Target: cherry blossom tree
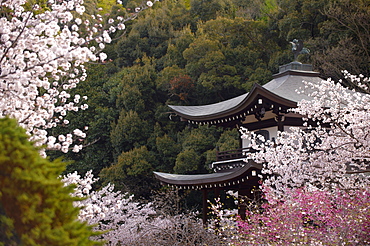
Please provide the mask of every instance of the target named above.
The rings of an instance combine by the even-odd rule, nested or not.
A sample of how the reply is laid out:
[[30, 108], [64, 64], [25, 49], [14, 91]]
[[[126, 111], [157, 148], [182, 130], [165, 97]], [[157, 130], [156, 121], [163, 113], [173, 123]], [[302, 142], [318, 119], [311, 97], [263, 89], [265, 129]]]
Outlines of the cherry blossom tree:
[[108, 185], [97, 191], [92, 191], [92, 186], [98, 179], [94, 178], [92, 172], [88, 171], [83, 178], [75, 172], [67, 175], [62, 181], [67, 185], [72, 184], [76, 184], [75, 192], [71, 195], [85, 199], [81, 201], [74, 202], [74, 207], [80, 207], [79, 220], [84, 221], [91, 225], [98, 225], [93, 229], [100, 231], [108, 231], [99, 237], [104, 240], [110, 245], [116, 245], [120, 242], [131, 243], [135, 242], [144, 233], [144, 229], [150, 217], [156, 214], [156, 213], [151, 203], [141, 204], [133, 201], [133, 195], [129, 195], [128, 193], [123, 194], [118, 191], [115, 193], [113, 185]]
[[200, 219], [196, 218], [196, 214], [183, 214], [171, 215], [160, 212], [160, 208], [149, 202], [144, 202], [140, 203], [133, 200], [133, 195], [114, 191], [114, 186], [109, 184], [98, 191], [93, 191], [92, 186], [98, 179], [94, 177], [91, 171], [88, 171], [83, 178], [77, 172], [66, 175], [62, 180], [66, 186], [71, 184], [75, 185], [74, 197], [82, 198], [84, 200], [74, 201], [74, 206], [81, 208], [78, 219], [96, 227], [93, 229], [103, 233], [94, 237], [94, 240], [103, 240], [108, 245], [149, 245], [164, 245], [214, 245], [219, 240], [215, 235], [206, 232]]
[[83, 0], [59, 1], [50, 0], [45, 8], [41, 9], [39, 5], [25, 6], [26, 0], [5, 0], [1, 3], [0, 34], [0, 117], [8, 116], [17, 119], [19, 124], [25, 129], [37, 146], [45, 146], [49, 149], [61, 150], [66, 153], [70, 150], [77, 152], [82, 148], [82, 144], [74, 144], [76, 139], [83, 140], [86, 135], [85, 130], [76, 129], [72, 132], [64, 135], [54, 136], [49, 135], [48, 130], [60, 124], [66, 124], [70, 123], [64, 118], [69, 111], [85, 110], [89, 107], [86, 103], [87, 97], [80, 95], [72, 95], [71, 91], [77, 86], [79, 82], [85, 80], [87, 75], [84, 64], [89, 61], [102, 62], [108, 57], [101, 50], [112, 41], [110, 35], [118, 30], [124, 30], [126, 21], [135, 18], [140, 11], [152, 6], [153, 2], [149, 1], [134, 10], [137, 11], [127, 18], [120, 16], [115, 19], [104, 20], [99, 14], [86, 17]]
[[[329, 79], [318, 84], [305, 82], [305, 87], [296, 93], [305, 93], [309, 90], [312, 100], [302, 100], [292, 111], [304, 117], [305, 127], [292, 127], [287, 131], [279, 133], [275, 141], [265, 141], [262, 136], [257, 136], [246, 129], [241, 129], [244, 138], [250, 139], [252, 147], [258, 152], [249, 154], [248, 158], [263, 164], [263, 182], [261, 186], [263, 201], [245, 201], [246, 211], [245, 220], [235, 217], [227, 217], [219, 201], [211, 205], [211, 209], [216, 216], [218, 225], [222, 225], [218, 231], [234, 245], [258, 245], [262, 244], [271, 245], [284, 245], [288, 244], [307, 245], [323, 245], [354, 244], [365, 245], [369, 244], [370, 240], [368, 233], [370, 226], [369, 194], [370, 174], [369, 159], [370, 141], [369, 137], [370, 111], [370, 95], [350, 90]], [[352, 84], [364, 91], [369, 91], [369, 79], [362, 76], [354, 76], [345, 71], [346, 78], [350, 80]]]
[[[50, 130], [60, 124], [65, 125], [69, 123], [65, 117], [69, 111], [87, 110], [86, 97], [82, 95], [75, 95], [72, 90], [77, 87], [80, 81], [86, 80], [87, 72], [84, 65], [88, 62], [103, 62], [108, 57], [102, 51], [107, 43], [112, 41], [111, 35], [117, 31], [125, 31], [125, 21], [133, 19], [142, 11], [154, 5], [152, 1], [147, 1], [139, 7], [128, 17], [119, 16], [115, 19], [109, 18], [105, 20], [100, 14], [87, 16], [82, 0], [50, 0], [42, 8], [36, 4], [32, 5], [24, 0], [5, 0], [0, 2], [0, 118], [7, 117], [15, 118], [20, 126], [25, 129], [31, 141], [37, 146], [44, 146], [48, 149], [60, 150], [65, 153], [70, 150], [77, 152], [82, 148], [82, 144], [75, 144], [75, 140], [82, 142], [85, 137], [87, 129], [76, 129], [67, 134], [56, 136], [50, 135]], [[72, 195], [82, 199], [74, 202], [74, 206], [80, 208], [79, 219], [95, 226], [95, 230], [106, 232], [94, 238], [103, 240], [110, 245], [146, 245], [153, 235], [164, 234], [171, 231], [167, 228], [184, 229], [187, 234], [186, 238], [194, 240], [205, 235], [199, 229], [203, 227], [199, 220], [195, 220], [193, 230], [198, 233], [199, 237], [194, 237], [181, 223], [189, 224], [184, 216], [170, 218], [158, 215], [150, 203], [141, 204], [133, 201], [132, 195], [115, 192], [113, 185], [108, 185], [97, 191], [92, 191], [92, 185], [96, 180], [89, 171], [83, 179], [76, 173], [68, 174], [63, 180], [65, 185], [74, 184], [78, 187]], [[167, 240], [165, 235], [157, 239]], [[87, 235], [97, 235], [101, 233], [90, 233]], [[172, 240], [178, 240], [176, 233]], [[164, 245], [159, 242], [152, 245]], [[41, 154], [45, 156], [45, 150]]]
[[[245, 129], [242, 130], [244, 138], [251, 138], [253, 148], [259, 151], [247, 156], [264, 165], [263, 172], [267, 177], [264, 182], [264, 186], [270, 188], [268, 195], [283, 196], [291, 188], [299, 188], [304, 186], [309, 188], [329, 191], [339, 189], [344, 190], [368, 188], [370, 183], [369, 167], [370, 139], [370, 95], [357, 92], [348, 89], [330, 79], [317, 84], [305, 82], [306, 86], [299, 93], [304, 93], [308, 90], [314, 91], [310, 93], [312, 100], [302, 100], [293, 111], [303, 116], [307, 128], [291, 127], [289, 131], [280, 132], [275, 141], [265, 141], [262, 145], [260, 140]], [[346, 77], [359, 86], [365, 87], [369, 79], [362, 76], [354, 76], [346, 73]]]

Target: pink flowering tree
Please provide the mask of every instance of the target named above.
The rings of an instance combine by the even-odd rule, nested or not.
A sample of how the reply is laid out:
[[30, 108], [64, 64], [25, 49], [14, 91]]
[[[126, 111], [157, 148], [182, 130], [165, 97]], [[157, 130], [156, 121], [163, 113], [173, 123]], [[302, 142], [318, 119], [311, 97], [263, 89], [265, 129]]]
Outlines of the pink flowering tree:
[[[306, 187], [290, 189], [284, 192], [290, 197], [283, 200], [271, 198], [257, 206], [258, 201], [247, 203], [246, 217], [243, 221], [237, 216], [232, 215], [232, 211], [224, 209], [223, 204], [218, 200], [210, 204], [211, 213], [217, 218], [210, 225], [210, 230], [223, 238], [224, 242], [230, 245], [290, 245], [294, 244], [299, 245], [368, 245], [370, 242], [369, 229], [370, 231], [370, 191], [365, 189], [360, 189], [347, 191], [339, 189], [331, 192], [320, 190], [313, 190]], [[269, 187], [264, 189], [265, 194], [269, 194]], [[239, 199], [236, 195], [235, 199]]]
[[100, 15], [87, 16], [82, 0], [59, 1], [49, 0], [45, 9], [41, 9], [37, 4], [25, 7], [26, 0], [5, 0], [0, 3], [2, 15], [0, 19], [0, 117], [8, 116], [17, 119], [20, 125], [25, 129], [37, 146], [45, 146], [49, 149], [61, 150], [66, 153], [70, 150], [77, 152], [82, 148], [82, 144], [75, 144], [77, 139], [83, 140], [87, 134], [82, 130], [77, 129], [70, 133], [57, 136], [49, 135], [48, 130], [59, 124], [69, 124], [65, 117], [68, 111], [87, 110], [86, 97], [82, 95], [72, 95], [71, 91], [77, 86], [79, 82], [85, 80], [87, 75], [84, 64], [90, 61], [103, 61], [108, 57], [101, 51], [111, 40], [110, 35], [118, 30], [124, 30], [126, 21], [135, 18], [138, 12], [154, 4], [150, 1], [135, 10], [138, 11], [128, 18], [120, 16], [115, 19], [104, 20]]
[[369, 230], [370, 232], [370, 194], [369, 190], [360, 189], [348, 191], [338, 190], [330, 192], [319, 190], [309, 190], [305, 188], [298, 188], [285, 191], [289, 194], [290, 198], [283, 201], [279, 200], [268, 203], [264, 203], [261, 210], [247, 210], [246, 215], [246, 219], [242, 221], [238, 221], [238, 229], [240, 233], [238, 238], [238, 242], [246, 242], [250, 245], [289, 245], [293, 244], [316, 245], [368, 245], [370, 242]]

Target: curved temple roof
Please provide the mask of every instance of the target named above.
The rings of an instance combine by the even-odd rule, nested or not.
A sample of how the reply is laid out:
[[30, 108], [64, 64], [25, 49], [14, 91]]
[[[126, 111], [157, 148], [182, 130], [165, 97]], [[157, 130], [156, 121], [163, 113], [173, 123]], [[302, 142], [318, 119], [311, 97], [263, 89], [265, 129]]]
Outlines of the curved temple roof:
[[158, 172], [154, 172], [157, 179], [166, 184], [176, 185], [181, 186], [192, 186], [209, 185], [222, 183], [226, 183], [230, 181], [245, 178], [250, 175], [250, 171], [258, 169], [259, 170], [263, 167], [259, 164], [249, 161], [244, 167], [237, 169], [232, 169], [228, 172], [213, 173], [207, 174], [195, 174], [191, 175], [173, 174]]
[[310, 100], [311, 98], [307, 95], [310, 91], [309, 89], [305, 89], [305, 93], [298, 94], [296, 90], [301, 90], [306, 87], [303, 81], [315, 83], [320, 83], [322, 79], [317, 75], [320, 75], [316, 72], [304, 70], [293, 70], [298, 64], [298, 68], [301, 68], [307, 64], [291, 63], [290, 66], [284, 67], [285, 70], [274, 76], [273, 80], [263, 86], [255, 84], [250, 92], [231, 99], [216, 103], [207, 105], [195, 106], [179, 106], [169, 105], [169, 107], [175, 111], [179, 116], [189, 120], [211, 120], [220, 117], [224, 117], [242, 110], [249, 104], [256, 100], [259, 96], [263, 96], [288, 107], [296, 107], [296, 103], [303, 99]]
[[[176, 114], [189, 121], [210, 122], [213, 120], [221, 119], [232, 118], [240, 119], [241, 115], [245, 115], [249, 113], [248, 109], [254, 107], [258, 104], [259, 99], [266, 99], [279, 108], [292, 108], [297, 106], [297, 103], [303, 99], [309, 100], [313, 99], [307, 95], [313, 91], [306, 87], [305, 81], [320, 84], [322, 80], [317, 72], [312, 72], [312, 65], [302, 64], [297, 62], [293, 62], [280, 67], [279, 73], [275, 75], [273, 80], [263, 86], [255, 84], [250, 92], [228, 100], [208, 105], [194, 106], [180, 106], [168, 105]], [[261, 170], [262, 166], [249, 160], [243, 167], [230, 169], [229, 171], [207, 174], [185, 175], [154, 172], [157, 179], [166, 184], [189, 188], [199, 189], [199, 187], [205, 186], [205, 188], [226, 186], [235, 183], [244, 182], [252, 176], [252, 170]], [[297, 90], [301, 91], [304, 90], [304, 93], [297, 93]]]
[[241, 104], [247, 97], [249, 93], [247, 93], [237, 97], [224, 101], [217, 103], [207, 105], [195, 106], [182, 106], [168, 105], [168, 106], [181, 115], [192, 116], [199, 116], [203, 117], [204, 116], [213, 115], [217, 114], [221, 112], [227, 111], [232, 108], [234, 108]]

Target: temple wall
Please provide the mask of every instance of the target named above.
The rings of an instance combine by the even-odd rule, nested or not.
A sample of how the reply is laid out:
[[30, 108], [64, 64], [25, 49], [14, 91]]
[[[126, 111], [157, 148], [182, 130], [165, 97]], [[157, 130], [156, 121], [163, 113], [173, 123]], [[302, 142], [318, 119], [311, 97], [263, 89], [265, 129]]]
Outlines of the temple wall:
[[[269, 140], [273, 140], [272, 139], [277, 137], [277, 135], [278, 129], [276, 125], [275, 127], [271, 127], [258, 130], [254, 131], [255, 133], [259, 131], [264, 130], [268, 131], [269, 135]], [[250, 147], [250, 141], [247, 139], [242, 139], [242, 148], [245, 148]], [[284, 126], [284, 131], [289, 132], [291, 132], [290, 127], [292, 126]], [[307, 128], [302, 126], [303, 127], [298, 127], [302, 129], [303, 129]]]
[[[273, 127], [265, 128], [253, 131], [254, 133], [258, 132], [262, 130], [268, 131], [269, 138], [267, 139], [270, 140], [273, 138], [276, 138], [278, 130], [277, 126]], [[250, 146], [250, 141], [246, 139], [242, 139], [242, 148], [246, 148]]]

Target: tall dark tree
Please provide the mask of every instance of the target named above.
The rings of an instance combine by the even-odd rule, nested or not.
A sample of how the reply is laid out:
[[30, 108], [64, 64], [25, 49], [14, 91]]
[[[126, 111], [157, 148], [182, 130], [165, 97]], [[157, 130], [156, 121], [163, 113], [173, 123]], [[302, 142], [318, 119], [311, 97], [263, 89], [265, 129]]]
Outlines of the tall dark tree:
[[313, 61], [316, 67], [326, 76], [338, 79], [343, 77], [341, 70], [347, 70], [353, 74], [362, 74], [366, 76], [370, 76], [370, 2], [365, 0], [343, 0], [341, 1], [331, 1], [323, 10], [327, 17], [327, 21], [323, 22], [321, 28], [321, 36], [317, 39], [313, 41], [315, 52], [313, 56]]

